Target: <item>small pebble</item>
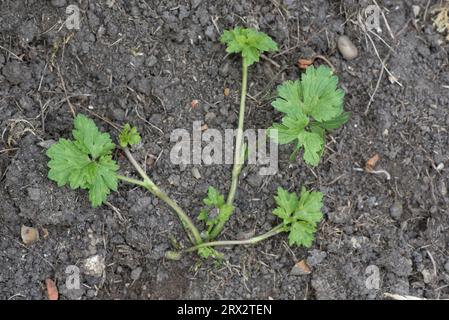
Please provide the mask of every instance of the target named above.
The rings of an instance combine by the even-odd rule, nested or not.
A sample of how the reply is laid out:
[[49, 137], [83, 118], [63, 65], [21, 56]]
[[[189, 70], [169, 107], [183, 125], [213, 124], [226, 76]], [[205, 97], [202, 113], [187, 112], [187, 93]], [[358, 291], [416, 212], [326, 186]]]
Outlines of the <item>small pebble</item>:
[[421, 10], [420, 6], [416, 5], [413, 5], [412, 8], [415, 19], [416, 18], [418, 17]]
[[258, 174], [259, 173], [254, 173], [250, 175], [249, 175], [246, 180], [251, 187], [256, 188], [260, 187], [262, 185], [263, 181], [263, 176]]
[[307, 264], [312, 267], [313, 267], [320, 264], [327, 256], [327, 254], [325, 251], [321, 251], [316, 249], [314, 249], [309, 252], [309, 256], [307, 258]]
[[201, 175], [198, 169], [199, 168], [194, 167], [193, 169], [192, 167], [192, 175], [195, 179], [199, 180], [201, 177]]
[[52, 139], [48, 139], [50, 140], [45, 140], [37, 143], [37, 145], [45, 149], [47, 149], [51, 147], [55, 142], [56, 144], [56, 141]]
[[311, 273], [312, 272], [305, 260], [301, 260], [294, 265], [290, 273], [290, 275], [296, 276], [301, 275], [307, 275]]
[[29, 227], [22, 225], [21, 228], [21, 237], [24, 244], [29, 245], [33, 244], [34, 243], [39, 240], [39, 233], [37, 229], [35, 228]]
[[358, 50], [357, 48], [347, 36], [343, 35], [338, 38], [337, 45], [338, 48], [343, 57], [347, 60], [351, 60], [357, 57], [358, 55]]
[[114, 108], [112, 112], [113, 113], [113, 117], [117, 120], [120, 121], [124, 121], [126, 116], [125, 115], [125, 111], [119, 108]]
[[87, 290], [86, 295], [87, 297], [92, 298], [96, 296], [96, 291], [92, 289], [88, 289], [90, 290]]
[[135, 281], [139, 279], [143, 270], [141, 267], [137, 267], [136, 269], [132, 270], [131, 275], [130, 274], [131, 279]]
[[94, 255], [84, 260], [83, 266], [84, 268], [84, 273], [91, 276], [98, 277], [102, 276], [103, 273], [105, 269], [105, 260], [103, 256], [99, 255]]
[[171, 185], [175, 186], [179, 186], [180, 182], [180, 176], [178, 175], [171, 175], [168, 177], [168, 181]]
[[403, 211], [403, 207], [401, 202], [399, 201], [395, 201], [393, 205], [390, 208], [390, 213], [391, 217], [397, 220], [399, 220], [402, 215]]
[[52, 6], [57, 7], [62, 7], [66, 6], [67, 3], [66, 0], [51, 0], [51, 2]]
[[207, 27], [205, 31], [205, 35], [212, 40], [215, 40], [215, 31], [213, 25], [211, 25]]
[[207, 112], [205, 116], [205, 122], [208, 124], [212, 124], [214, 123], [216, 118], [216, 114], [212, 112]]
[[106, 0], [106, 5], [110, 8], [112, 8], [114, 6], [115, 2], [115, 0]]
[[447, 260], [444, 266], [445, 270], [445, 271], [449, 273], [449, 260]]
[[29, 198], [33, 201], [37, 201], [41, 200], [42, 196], [41, 189], [39, 188], [29, 187], [31, 188], [27, 188]]
[[146, 60], [146, 64], [148, 67], [152, 67], [156, 65], [158, 63], [158, 59], [153, 55], [149, 56]]
[[428, 284], [432, 282], [433, 276], [429, 270], [425, 269], [421, 271], [421, 275], [422, 273], [424, 283]]
[[224, 77], [228, 75], [229, 73], [229, 63], [226, 62], [224, 65], [223, 64], [219, 70], [219, 74]]

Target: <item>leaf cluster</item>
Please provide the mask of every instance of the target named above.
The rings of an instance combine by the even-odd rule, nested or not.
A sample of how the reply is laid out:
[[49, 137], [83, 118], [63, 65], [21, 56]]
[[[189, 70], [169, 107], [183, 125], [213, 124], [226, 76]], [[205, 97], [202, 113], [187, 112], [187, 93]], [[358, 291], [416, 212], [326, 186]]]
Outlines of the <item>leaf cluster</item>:
[[275, 199], [277, 207], [272, 213], [282, 219], [285, 227], [285, 230], [289, 232], [289, 245], [295, 245], [299, 246], [310, 247], [314, 239], [318, 223], [322, 220], [323, 216], [321, 210], [323, 204], [322, 200], [324, 195], [320, 192], [314, 191], [307, 191], [305, 187], [302, 188], [300, 196], [299, 198], [296, 193], [291, 193], [280, 187], [279, 186]]
[[129, 146], [135, 145], [141, 142], [141, 137], [136, 127], [132, 127], [131, 125], [127, 123], [124, 127], [119, 135], [119, 143], [122, 148]]
[[261, 53], [268, 51], [277, 51], [279, 46], [266, 34], [251, 28], [236, 27], [232, 30], [225, 30], [220, 39], [222, 43], [227, 45], [226, 51], [229, 53], [240, 53], [243, 58], [244, 65], [249, 66], [259, 61]]
[[332, 72], [330, 68], [323, 66], [317, 68], [310, 66], [302, 76], [301, 80], [291, 81], [287, 81], [280, 85], [277, 89], [278, 98], [272, 103], [273, 107], [284, 114], [281, 123], [274, 123], [268, 132], [270, 136], [280, 144], [294, 143], [296, 147], [295, 152], [304, 147], [304, 159], [307, 164], [314, 166], [318, 165], [324, 149], [326, 131], [330, 131], [338, 128], [349, 119], [349, 113], [343, 111], [343, 103], [344, 93], [341, 89], [337, 89], [338, 79]]
[[106, 201], [107, 195], [112, 191], [117, 191], [117, 174], [118, 166], [112, 158], [111, 152], [115, 147], [108, 133], [101, 133], [96, 126], [94, 121], [80, 113], [74, 120], [74, 129], [72, 133], [74, 140], [69, 140], [62, 138], [50, 147], [47, 154], [50, 159], [48, 165], [50, 169], [48, 175], [49, 179], [53, 180], [60, 186], [68, 185], [73, 189], [81, 188], [89, 191], [89, 199], [93, 207], [97, 207]]
[[209, 234], [213, 227], [223, 221], [227, 221], [232, 213], [234, 208], [233, 206], [226, 203], [223, 195], [220, 194], [218, 190], [210, 186], [208, 189], [207, 197], [203, 201], [207, 207], [201, 210], [199, 214], [197, 220], [204, 221], [207, 227], [206, 233]]

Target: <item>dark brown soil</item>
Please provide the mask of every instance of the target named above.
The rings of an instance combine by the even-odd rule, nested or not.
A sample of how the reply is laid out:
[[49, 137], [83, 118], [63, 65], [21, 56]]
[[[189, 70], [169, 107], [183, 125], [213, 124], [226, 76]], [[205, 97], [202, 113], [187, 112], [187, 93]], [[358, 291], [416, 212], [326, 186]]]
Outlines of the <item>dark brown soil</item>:
[[[357, 13], [372, 2], [347, 0], [265, 1], [173, 1], [134, 0], [99, 1], [5, 1], [1, 1], [0, 30], [0, 217], [0, 299], [46, 299], [45, 278], [56, 279], [62, 299], [252, 299], [383, 299], [386, 292], [430, 298], [449, 298], [449, 225], [448, 168], [449, 83], [448, 42], [432, 28], [432, 8], [440, 2], [423, 0], [405, 1], [377, 1], [383, 8], [394, 38], [381, 18], [382, 38], [390, 47], [371, 34], [380, 57], [402, 85], [391, 82], [385, 71], [368, 111], [367, 107], [382, 68], [373, 46], [357, 23]], [[345, 109], [353, 113], [349, 122], [330, 136], [322, 163], [312, 170], [300, 160], [289, 163], [290, 147], [280, 147], [279, 174], [264, 177], [257, 175], [257, 166], [245, 166], [236, 200], [237, 210], [220, 239], [234, 239], [244, 232], [262, 232], [275, 225], [273, 194], [279, 185], [297, 191], [302, 184], [325, 192], [325, 216], [312, 249], [289, 248], [283, 234], [255, 246], [221, 249], [226, 258], [218, 268], [213, 262], [198, 263], [197, 255], [186, 256], [179, 262], [164, 259], [173, 238], [187, 245], [187, 239], [174, 214], [165, 205], [143, 190], [125, 185], [109, 197], [110, 206], [91, 209], [85, 192], [59, 188], [47, 178], [45, 146], [61, 137], [69, 138], [73, 121], [66, 95], [77, 112], [93, 113], [116, 124], [134, 123], [142, 133], [143, 145], [133, 152], [140, 163], [147, 161], [147, 170], [154, 180], [195, 217], [210, 184], [225, 193], [230, 183], [231, 166], [197, 166], [202, 178], [192, 177], [192, 166], [175, 166], [170, 163], [170, 133], [177, 128], [191, 130], [193, 120], [205, 121], [211, 129], [235, 128], [237, 120], [240, 82], [240, 63], [237, 57], [227, 56], [218, 40], [222, 31], [235, 25], [256, 26], [279, 43], [281, 54], [270, 55], [280, 68], [265, 60], [250, 69], [248, 108], [246, 128], [268, 128], [279, 116], [270, 105], [277, 85], [287, 79], [296, 79], [300, 72], [294, 64], [298, 58], [320, 54], [329, 58], [346, 93]], [[66, 266], [82, 266], [85, 259], [96, 255], [105, 258], [105, 272], [100, 276], [88, 275], [82, 267], [81, 290], [66, 290]], [[337, 37], [346, 33], [360, 50], [357, 59], [345, 61], [336, 48]], [[20, 229], [22, 224], [48, 230], [48, 236], [28, 247], [21, 244]], [[63, 24], [66, 6], [72, 2], [80, 6], [81, 30], [68, 30]], [[377, 167], [387, 170], [393, 178], [355, 171], [376, 153], [382, 158]], [[313, 271], [309, 276], [290, 275], [294, 263], [306, 258]], [[380, 268], [380, 289], [366, 287], [368, 266]], [[131, 166], [117, 153], [122, 173], [134, 174]], [[116, 137], [116, 132], [107, 122], [95, 117], [96, 124]], [[412, 4], [421, 8], [415, 20]], [[190, 102], [199, 99], [198, 107], [191, 109]], [[230, 88], [230, 96], [223, 95], [224, 87]]]

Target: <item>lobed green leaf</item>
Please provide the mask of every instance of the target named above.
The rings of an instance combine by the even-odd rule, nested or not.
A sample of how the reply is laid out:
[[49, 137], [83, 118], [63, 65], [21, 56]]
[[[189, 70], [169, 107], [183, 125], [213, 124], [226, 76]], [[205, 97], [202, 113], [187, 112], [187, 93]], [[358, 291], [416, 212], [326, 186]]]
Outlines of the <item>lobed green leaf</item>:
[[141, 142], [141, 137], [136, 127], [131, 127], [131, 125], [127, 123], [122, 130], [119, 135], [119, 143], [122, 148], [129, 146], [135, 145]]
[[118, 166], [111, 156], [111, 152], [115, 147], [110, 138], [109, 134], [100, 132], [93, 121], [80, 113], [75, 119], [75, 128], [72, 132], [75, 140], [73, 141], [62, 138], [56, 143], [51, 146], [47, 152], [47, 155], [50, 159], [48, 165], [50, 169], [48, 175], [49, 179], [55, 181], [60, 187], [68, 184], [73, 189], [81, 188], [89, 191], [89, 199], [93, 207], [101, 205], [106, 199], [111, 190], [116, 192], [117, 188], [117, 174]]
[[225, 30], [220, 39], [221, 42], [227, 45], [226, 51], [229, 53], [241, 53], [245, 66], [249, 66], [259, 61], [260, 54], [267, 51], [277, 51], [279, 46], [267, 35], [254, 29], [250, 28], [235, 27], [233, 30]]
[[325, 137], [325, 130], [329, 131], [337, 128], [348, 121], [350, 113], [343, 112], [343, 102], [344, 92], [337, 88], [338, 78], [333, 75], [330, 68], [323, 66], [316, 68], [310, 66], [302, 76], [301, 80], [291, 81], [286, 81], [276, 89], [278, 97], [273, 101], [272, 106], [277, 110], [285, 114], [280, 123], [276, 123], [271, 126], [268, 131], [269, 136], [280, 144], [295, 143], [295, 147], [294, 156], [302, 148], [304, 148], [304, 159], [307, 164], [314, 166], [318, 165], [324, 151]]
[[303, 187], [299, 198], [295, 193], [290, 193], [279, 186], [275, 199], [277, 207], [272, 213], [282, 219], [287, 231], [289, 232], [289, 241], [290, 245], [294, 245], [310, 247], [313, 241], [317, 226], [323, 217], [321, 211], [323, 204], [323, 194], [320, 192], [309, 192]]
[[93, 120], [89, 118], [82, 114], [79, 114], [75, 119], [74, 124], [75, 128], [72, 133], [75, 139], [75, 143], [78, 147], [81, 150], [85, 153], [90, 155], [94, 160], [101, 156], [109, 154], [115, 147], [115, 145], [112, 141], [108, 133], [101, 133], [98, 129]]

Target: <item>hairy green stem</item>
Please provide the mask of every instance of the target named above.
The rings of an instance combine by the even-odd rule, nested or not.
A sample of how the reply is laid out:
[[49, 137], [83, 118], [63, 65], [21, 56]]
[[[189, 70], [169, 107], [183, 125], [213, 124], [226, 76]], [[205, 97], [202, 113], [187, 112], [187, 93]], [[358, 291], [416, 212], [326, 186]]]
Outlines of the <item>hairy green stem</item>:
[[118, 179], [128, 183], [137, 185], [142, 187], [147, 188], [147, 184], [143, 181], [132, 178], [125, 176], [118, 175], [117, 177]]
[[285, 231], [285, 227], [282, 223], [269, 231], [265, 233], [255, 237], [249, 239], [241, 240], [219, 241], [205, 242], [191, 247], [184, 250], [183, 252], [192, 252], [204, 247], [225, 246], [242, 245], [251, 244], [255, 244], [261, 241], [271, 237]]
[[123, 150], [124, 151], [126, 156], [131, 163], [142, 178], [146, 184], [153, 186], [156, 188], [158, 188], [157, 187], [148, 176], [141, 166], [140, 166], [131, 153], [129, 149], [129, 148], [124, 147]]
[[154, 195], [163, 201], [175, 211], [181, 221], [186, 232], [191, 242], [195, 245], [201, 244], [203, 242], [200, 234], [198, 230], [190, 218], [179, 205], [157, 186], [148, 176], [141, 166], [137, 162], [133, 156], [128, 148], [123, 148], [123, 150], [128, 159], [142, 178], [144, 180], [142, 181], [131, 178], [123, 176], [118, 176], [118, 180], [119, 179], [126, 182], [144, 187]]
[[[247, 88], [248, 67], [245, 62], [245, 59], [243, 59], [242, 74], [242, 83], [240, 104], [238, 124], [235, 149], [234, 154], [234, 161], [232, 173], [232, 177], [231, 184], [227, 199], [227, 205], [233, 205], [234, 200], [238, 185], [239, 176], [244, 162], [244, 156], [245, 150], [243, 140], [243, 136], [244, 122]], [[210, 234], [210, 239], [212, 239], [219, 235], [223, 228], [227, 220], [221, 220], [212, 230]]]

